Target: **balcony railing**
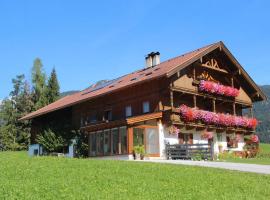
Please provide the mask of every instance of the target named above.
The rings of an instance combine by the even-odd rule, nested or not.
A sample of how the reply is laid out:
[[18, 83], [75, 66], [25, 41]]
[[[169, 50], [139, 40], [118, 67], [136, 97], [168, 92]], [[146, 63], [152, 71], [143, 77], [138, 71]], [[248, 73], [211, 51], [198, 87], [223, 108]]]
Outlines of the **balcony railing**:
[[197, 108], [192, 108], [185, 105], [181, 105], [179, 108], [171, 110], [173, 111], [173, 112], [171, 116], [171, 120], [175, 122], [180, 122], [190, 124], [204, 125], [208, 125], [223, 128], [234, 128], [243, 129], [254, 130], [259, 122], [254, 118], [249, 118], [241, 116], [237, 116], [228, 114], [218, 113], [207, 111], [201, 110]]

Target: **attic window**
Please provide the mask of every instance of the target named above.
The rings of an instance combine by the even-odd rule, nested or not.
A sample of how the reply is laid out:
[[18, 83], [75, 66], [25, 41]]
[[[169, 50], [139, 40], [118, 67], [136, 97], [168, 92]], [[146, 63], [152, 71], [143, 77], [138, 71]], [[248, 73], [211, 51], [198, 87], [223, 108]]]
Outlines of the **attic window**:
[[160, 69], [161, 68], [155, 68], [154, 71], [156, 71]]
[[152, 74], [152, 72], [148, 72], [150, 73], [145, 74], [145, 76], [148, 76]]

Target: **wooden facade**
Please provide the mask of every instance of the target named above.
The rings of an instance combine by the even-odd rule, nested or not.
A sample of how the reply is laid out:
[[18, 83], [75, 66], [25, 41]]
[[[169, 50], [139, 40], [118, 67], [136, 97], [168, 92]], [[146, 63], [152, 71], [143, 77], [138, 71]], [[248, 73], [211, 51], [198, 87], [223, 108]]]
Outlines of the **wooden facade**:
[[[47, 119], [47, 121], [66, 118], [70, 119], [73, 129], [80, 129], [82, 133], [88, 134], [89, 140], [89, 156], [132, 155], [134, 145], [143, 144], [145, 147], [147, 155], [151, 157], [160, 157], [162, 153], [162, 144], [165, 137], [161, 137], [162, 131], [165, 132], [173, 125], [177, 126], [181, 131], [178, 138], [179, 144], [184, 143], [184, 134], [188, 134], [188, 140], [191, 145], [193, 142], [193, 132], [208, 130], [219, 132], [238, 134], [251, 134], [255, 130], [233, 127], [221, 127], [199, 123], [186, 122], [182, 120], [177, 109], [180, 105], [184, 104], [188, 106], [217, 113], [225, 113], [236, 116], [243, 116], [243, 109], [250, 109], [249, 117], [253, 117], [253, 102], [264, 100], [265, 96], [258, 88], [223, 44], [223, 42], [218, 45], [209, 48], [198, 56], [193, 57], [185, 62], [185, 66], [181, 65], [175, 67], [167, 72], [165, 76], [160, 76], [154, 79], [145, 80], [136, 84], [117, 90], [117, 92], [106, 93], [98, 96], [90, 100], [86, 100], [66, 108], [67, 113], [63, 112], [61, 117], [55, 117], [55, 113], [61, 113], [61, 110], [34, 118], [33, 123], [33, 132], [37, 132], [35, 128], [40, 125], [41, 121]], [[230, 86], [239, 90], [239, 95], [236, 97], [228, 97], [221, 95], [217, 95], [205, 92], [199, 90], [199, 84], [201, 80], [205, 80], [215, 82], [226, 86]], [[158, 69], [159, 65], [150, 67], [154, 69]], [[36, 134], [32, 134], [33, 141]]]

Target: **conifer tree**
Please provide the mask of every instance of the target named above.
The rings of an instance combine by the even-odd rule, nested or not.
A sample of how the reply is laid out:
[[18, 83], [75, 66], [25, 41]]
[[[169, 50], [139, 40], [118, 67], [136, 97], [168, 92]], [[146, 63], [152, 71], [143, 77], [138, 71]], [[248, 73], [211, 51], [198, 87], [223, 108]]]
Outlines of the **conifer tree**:
[[30, 90], [28, 83], [24, 79], [24, 75], [19, 75], [14, 79], [12, 79], [13, 86], [14, 90], [10, 93], [10, 97], [5, 99], [2, 103], [0, 113], [0, 117], [2, 121], [2, 125], [0, 129], [0, 148], [3, 150], [19, 150], [26, 149], [29, 143], [30, 133], [30, 125], [29, 121], [24, 121], [22, 122], [18, 120], [27, 113], [31, 112], [33, 105]]
[[41, 59], [37, 58], [34, 61], [33, 67], [32, 70], [32, 79], [33, 91], [33, 95], [34, 109], [36, 110], [46, 105], [47, 105], [46, 92], [46, 75], [43, 70], [43, 65]]
[[49, 78], [46, 90], [46, 96], [48, 105], [49, 104], [54, 102], [59, 99], [60, 93], [60, 89], [58, 81], [56, 71], [54, 67], [51, 73], [50, 78]]

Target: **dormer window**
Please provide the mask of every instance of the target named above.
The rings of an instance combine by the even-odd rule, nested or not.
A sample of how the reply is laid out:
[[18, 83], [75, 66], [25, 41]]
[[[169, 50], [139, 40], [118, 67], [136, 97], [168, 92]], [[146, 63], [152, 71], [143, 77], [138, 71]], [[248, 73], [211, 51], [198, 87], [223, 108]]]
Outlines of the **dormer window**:
[[132, 107], [130, 106], [126, 106], [125, 109], [125, 113], [126, 117], [128, 117], [132, 116]]
[[150, 111], [150, 105], [149, 101], [145, 101], [144, 103], [143, 101], [143, 113], [149, 113]]

